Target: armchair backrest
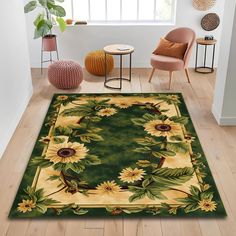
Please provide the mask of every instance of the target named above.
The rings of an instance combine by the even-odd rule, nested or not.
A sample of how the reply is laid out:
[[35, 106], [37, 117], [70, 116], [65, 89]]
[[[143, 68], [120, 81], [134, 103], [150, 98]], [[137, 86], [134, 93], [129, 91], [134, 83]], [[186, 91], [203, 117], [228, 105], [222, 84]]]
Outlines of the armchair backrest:
[[189, 28], [184, 27], [182, 28], [178, 28], [171, 31], [165, 36], [166, 39], [173, 42], [182, 43], [188, 43], [188, 47], [187, 48], [183, 59], [185, 67], [187, 67], [191, 54], [192, 49], [195, 41], [196, 35], [194, 31], [193, 30]]

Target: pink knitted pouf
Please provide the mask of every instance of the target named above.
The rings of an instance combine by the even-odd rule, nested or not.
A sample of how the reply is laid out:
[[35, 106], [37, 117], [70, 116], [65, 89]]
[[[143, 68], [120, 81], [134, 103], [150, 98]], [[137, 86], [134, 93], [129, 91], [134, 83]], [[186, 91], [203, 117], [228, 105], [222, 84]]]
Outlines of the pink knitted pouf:
[[77, 88], [82, 81], [83, 79], [83, 73], [82, 68], [78, 63], [71, 61], [57, 61], [50, 65], [48, 69], [48, 78], [50, 83], [54, 86], [59, 89], [70, 89]]

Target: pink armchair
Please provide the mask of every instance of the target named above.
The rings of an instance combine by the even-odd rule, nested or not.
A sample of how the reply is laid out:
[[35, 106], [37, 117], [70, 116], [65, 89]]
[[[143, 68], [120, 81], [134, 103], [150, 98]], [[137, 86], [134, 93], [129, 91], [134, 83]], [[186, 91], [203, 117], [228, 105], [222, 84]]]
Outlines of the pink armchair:
[[153, 68], [151, 74], [149, 78], [149, 82], [151, 82], [153, 76], [156, 69], [167, 71], [169, 71], [169, 88], [170, 90], [173, 73], [175, 71], [185, 70], [185, 72], [188, 82], [190, 83], [189, 71], [188, 70], [188, 65], [191, 54], [192, 48], [194, 44], [195, 40], [195, 33], [192, 29], [188, 28], [178, 28], [174, 30], [173, 30], [166, 35], [165, 38], [166, 39], [173, 42], [180, 43], [188, 43], [188, 47], [187, 48], [183, 59], [180, 59], [172, 57], [152, 54], [151, 60], [151, 64]]

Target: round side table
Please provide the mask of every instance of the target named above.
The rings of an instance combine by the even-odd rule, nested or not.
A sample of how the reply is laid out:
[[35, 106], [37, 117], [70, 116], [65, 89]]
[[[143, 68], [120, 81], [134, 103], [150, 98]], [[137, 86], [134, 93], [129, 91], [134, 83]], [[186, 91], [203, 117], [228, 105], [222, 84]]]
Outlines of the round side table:
[[[131, 69], [132, 61], [132, 54], [134, 51], [134, 47], [129, 45], [125, 45], [115, 44], [113, 45], [109, 45], [105, 47], [104, 46], [105, 58], [105, 79], [104, 86], [108, 88], [115, 89], [121, 89], [122, 87], [122, 81], [125, 80], [131, 81], [131, 73], [132, 67]], [[120, 56], [120, 75], [119, 77], [109, 78], [107, 76], [107, 59], [106, 61], [107, 54]], [[123, 55], [130, 55], [129, 68], [129, 78], [124, 78], [122, 74], [122, 69], [123, 71], [122, 65]], [[115, 80], [119, 80], [120, 82], [120, 86], [118, 87], [109, 86], [108, 84], [110, 81], [114, 81]]]
[[[215, 46], [217, 42], [218, 41], [214, 39], [212, 40], [206, 40], [203, 38], [199, 38], [197, 39], [196, 40], [196, 45], [197, 43], [196, 50], [195, 68], [195, 70], [196, 72], [205, 74], [209, 73], [213, 73], [214, 71], [214, 66], [215, 50]], [[205, 47], [204, 54], [204, 62], [203, 66], [198, 66], [198, 51], [199, 45], [201, 45]], [[207, 66], [206, 67], [207, 55], [207, 47], [209, 46], [213, 46], [212, 57], [211, 67]]]

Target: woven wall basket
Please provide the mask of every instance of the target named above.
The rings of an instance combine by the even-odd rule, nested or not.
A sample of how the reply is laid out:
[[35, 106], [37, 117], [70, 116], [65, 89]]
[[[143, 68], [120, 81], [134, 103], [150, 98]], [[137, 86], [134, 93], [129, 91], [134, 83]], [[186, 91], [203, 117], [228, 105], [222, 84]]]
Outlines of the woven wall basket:
[[212, 31], [216, 29], [219, 25], [220, 24], [220, 20], [219, 16], [215, 13], [210, 13], [206, 15], [202, 18], [201, 23], [202, 28], [207, 31]]
[[216, 0], [193, 0], [193, 4], [194, 8], [198, 9], [196, 10], [204, 11], [208, 10], [214, 6], [216, 2]]

